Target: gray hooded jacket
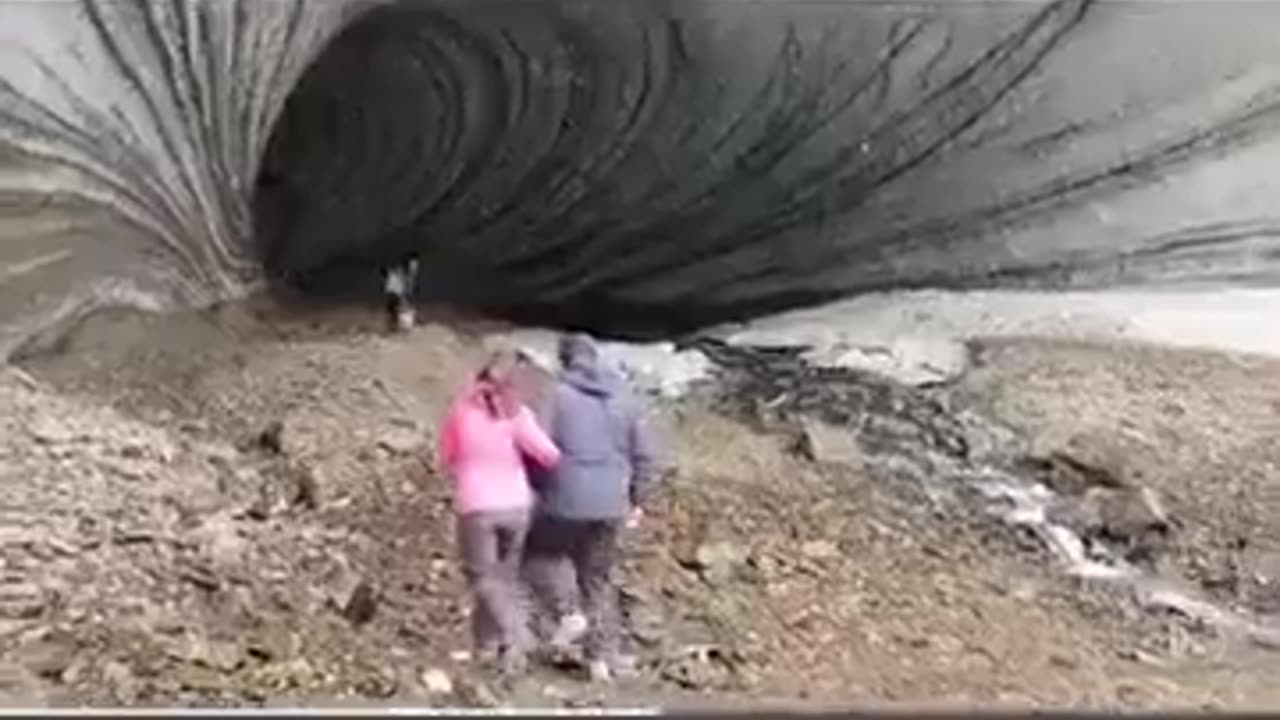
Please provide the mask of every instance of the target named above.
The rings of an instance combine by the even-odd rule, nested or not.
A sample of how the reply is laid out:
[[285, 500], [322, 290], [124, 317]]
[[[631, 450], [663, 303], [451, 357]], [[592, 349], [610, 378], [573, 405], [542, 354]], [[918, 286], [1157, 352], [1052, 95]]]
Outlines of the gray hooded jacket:
[[562, 453], [561, 461], [540, 483], [540, 512], [546, 516], [577, 520], [604, 520], [622, 518], [634, 506], [639, 506], [648, 487], [653, 482], [656, 466], [656, 451], [650, 431], [643, 423], [640, 406], [619, 374], [602, 362], [595, 344], [586, 336], [574, 335], [561, 340], [560, 357], [563, 367], [557, 380], [547, 423], [550, 435]]

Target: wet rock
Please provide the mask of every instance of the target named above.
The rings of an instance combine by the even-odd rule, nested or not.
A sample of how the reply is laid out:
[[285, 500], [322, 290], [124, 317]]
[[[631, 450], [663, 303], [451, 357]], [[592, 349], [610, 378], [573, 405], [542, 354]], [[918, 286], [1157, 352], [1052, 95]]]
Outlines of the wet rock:
[[1103, 529], [1103, 522], [1098, 502], [1088, 502], [1085, 498], [1068, 497], [1058, 499], [1046, 511], [1046, 519], [1050, 522], [1065, 527], [1081, 537], [1087, 537], [1095, 535]]
[[1171, 527], [1170, 516], [1156, 493], [1149, 488], [1142, 487], [1117, 490], [1098, 490], [1091, 493], [1098, 496], [1097, 502], [1101, 521], [1106, 532], [1115, 537], [1127, 538], [1140, 536], [1149, 531], [1167, 532]]
[[1131, 487], [1141, 482], [1141, 476], [1129, 458], [1135, 450], [1116, 438], [1093, 435], [1077, 435], [1060, 445], [1041, 442], [1034, 444], [1028, 457], [1023, 460], [1024, 467], [1057, 493], [1070, 496], [1082, 496], [1093, 487], [1114, 488]]
[[799, 449], [804, 456], [815, 463], [841, 466], [860, 470], [864, 465], [862, 450], [858, 442], [856, 433], [844, 428], [836, 427], [807, 419], [802, 422]]

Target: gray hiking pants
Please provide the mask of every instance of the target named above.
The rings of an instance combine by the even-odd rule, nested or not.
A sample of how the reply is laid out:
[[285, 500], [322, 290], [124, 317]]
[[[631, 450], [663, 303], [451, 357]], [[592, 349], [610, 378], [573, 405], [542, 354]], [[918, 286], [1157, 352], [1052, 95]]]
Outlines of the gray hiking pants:
[[481, 652], [506, 648], [522, 652], [529, 645], [525, 602], [520, 583], [520, 565], [530, 521], [529, 509], [508, 511], [471, 513], [461, 516], [458, 521], [458, 539], [463, 569], [472, 595], [472, 634], [477, 650]]
[[589, 624], [583, 645], [587, 659], [613, 660], [619, 651], [621, 624], [618, 602], [618, 592], [613, 575], [622, 520], [573, 520], [540, 516], [535, 517], [526, 548], [524, 570], [525, 579], [557, 619], [574, 612], [582, 612]]

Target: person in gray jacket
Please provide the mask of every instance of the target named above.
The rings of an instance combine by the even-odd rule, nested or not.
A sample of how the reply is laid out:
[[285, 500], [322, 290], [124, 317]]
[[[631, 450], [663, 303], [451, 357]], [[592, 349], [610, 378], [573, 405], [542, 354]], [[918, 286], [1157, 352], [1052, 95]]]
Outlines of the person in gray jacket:
[[583, 333], [561, 337], [558, 350], [561, 367], [546, 414], [546, 428], [562, 454], [560, 464], [538, 482], [539, 501], [526, 550], [526, 576], [549, 603], [559, 622], [552, 644], [563, 648], [582, 639], [584, 654], [593, 680], [606, 681], [614, 675], [619, 654], [620, 624], [617, 590], [612, 578], [621, 529], [637, 517], [657, 471], [654, 441], [643, 421], [641, 406], [619, 373], [604, 362], [594, 341]]

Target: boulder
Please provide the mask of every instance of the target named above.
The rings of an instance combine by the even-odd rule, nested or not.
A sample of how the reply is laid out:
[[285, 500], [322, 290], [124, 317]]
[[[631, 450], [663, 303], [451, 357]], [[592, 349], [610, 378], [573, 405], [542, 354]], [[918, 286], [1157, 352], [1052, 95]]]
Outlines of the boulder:
[[1097, 502], [1088, 502], [1086, 498], [1074, 497], [1064, 497], [1056, 500], [1046, 509], [1046, 519], [1050, 522], [1068, 529], [1082, 537], [1096, 536], [1102, 529], [1103, 523]]
[[19, 647], [15, 655], [23, 666], [36, 676], [56, 680], [72, 665], [79, 651], [78, 643], [72, 634], [61, 632], [48, 632], [41, 637]]
[[195, 534], [202, 546], [202, 550], [209, 563], [209, 568], [219, 576], [233, 575], [243, 571], [244, 559], [249, 543], [241, 536], [238, 524], [231, 518], [225, 515], [217, 515], [207, 519]]
[[1171, 529], [1170, 516], [1157, 494], [1149, 488], [1095, 489], [1086, 496], [1096, 504], [1103, 531], [1115, 538], [1136, 539], [1150, 532], [1164, 533]]
[[1117, 488], [1141, 485], [1142, 478], [1129, 458], [1135, 450], [1120, 439], [1094, 434], [1082, 434], [1071, 437], [1065, 443], [1043, 442], [1035, 443], [1023, 464], [1047, 486], [1062, 495], [1081, 496], [1092, 487]]
[[360, 581], [355, 587], [342, 608], [342, 614], [352, 625], [361, 626], [371, 621], [376, 613], [378, 602], [378, 596], [376, 590], [368, 582]]
[[17, 582], [0, 584], [0, 618], [10, 620], [28, 620], [37, 618], [43, 614], [47, 603], [46, 596], [42, 589], [32, 583]]
[[746, 561], [749, 556], [749, 551], [743, 544], [723, 541], [702, 544], [697, 547], [689, 564], [708, 582], [714, 584], [721, 584], [731, 579], [740, 565]]
[[281, 622], [265, 622], [249, 634], [244, 646], [247, 654], [263, 661], [272, 662], [284, 662], [296, 656], [301, 648], [302, 644], [301, 638]]
[[856, 434], [850, 430], [829, 425], [809, 419], [802, 420], [799, 449], [803, 456], [815, 463], [840, 466], [860, 470], [864, 465], [864, 458]]

